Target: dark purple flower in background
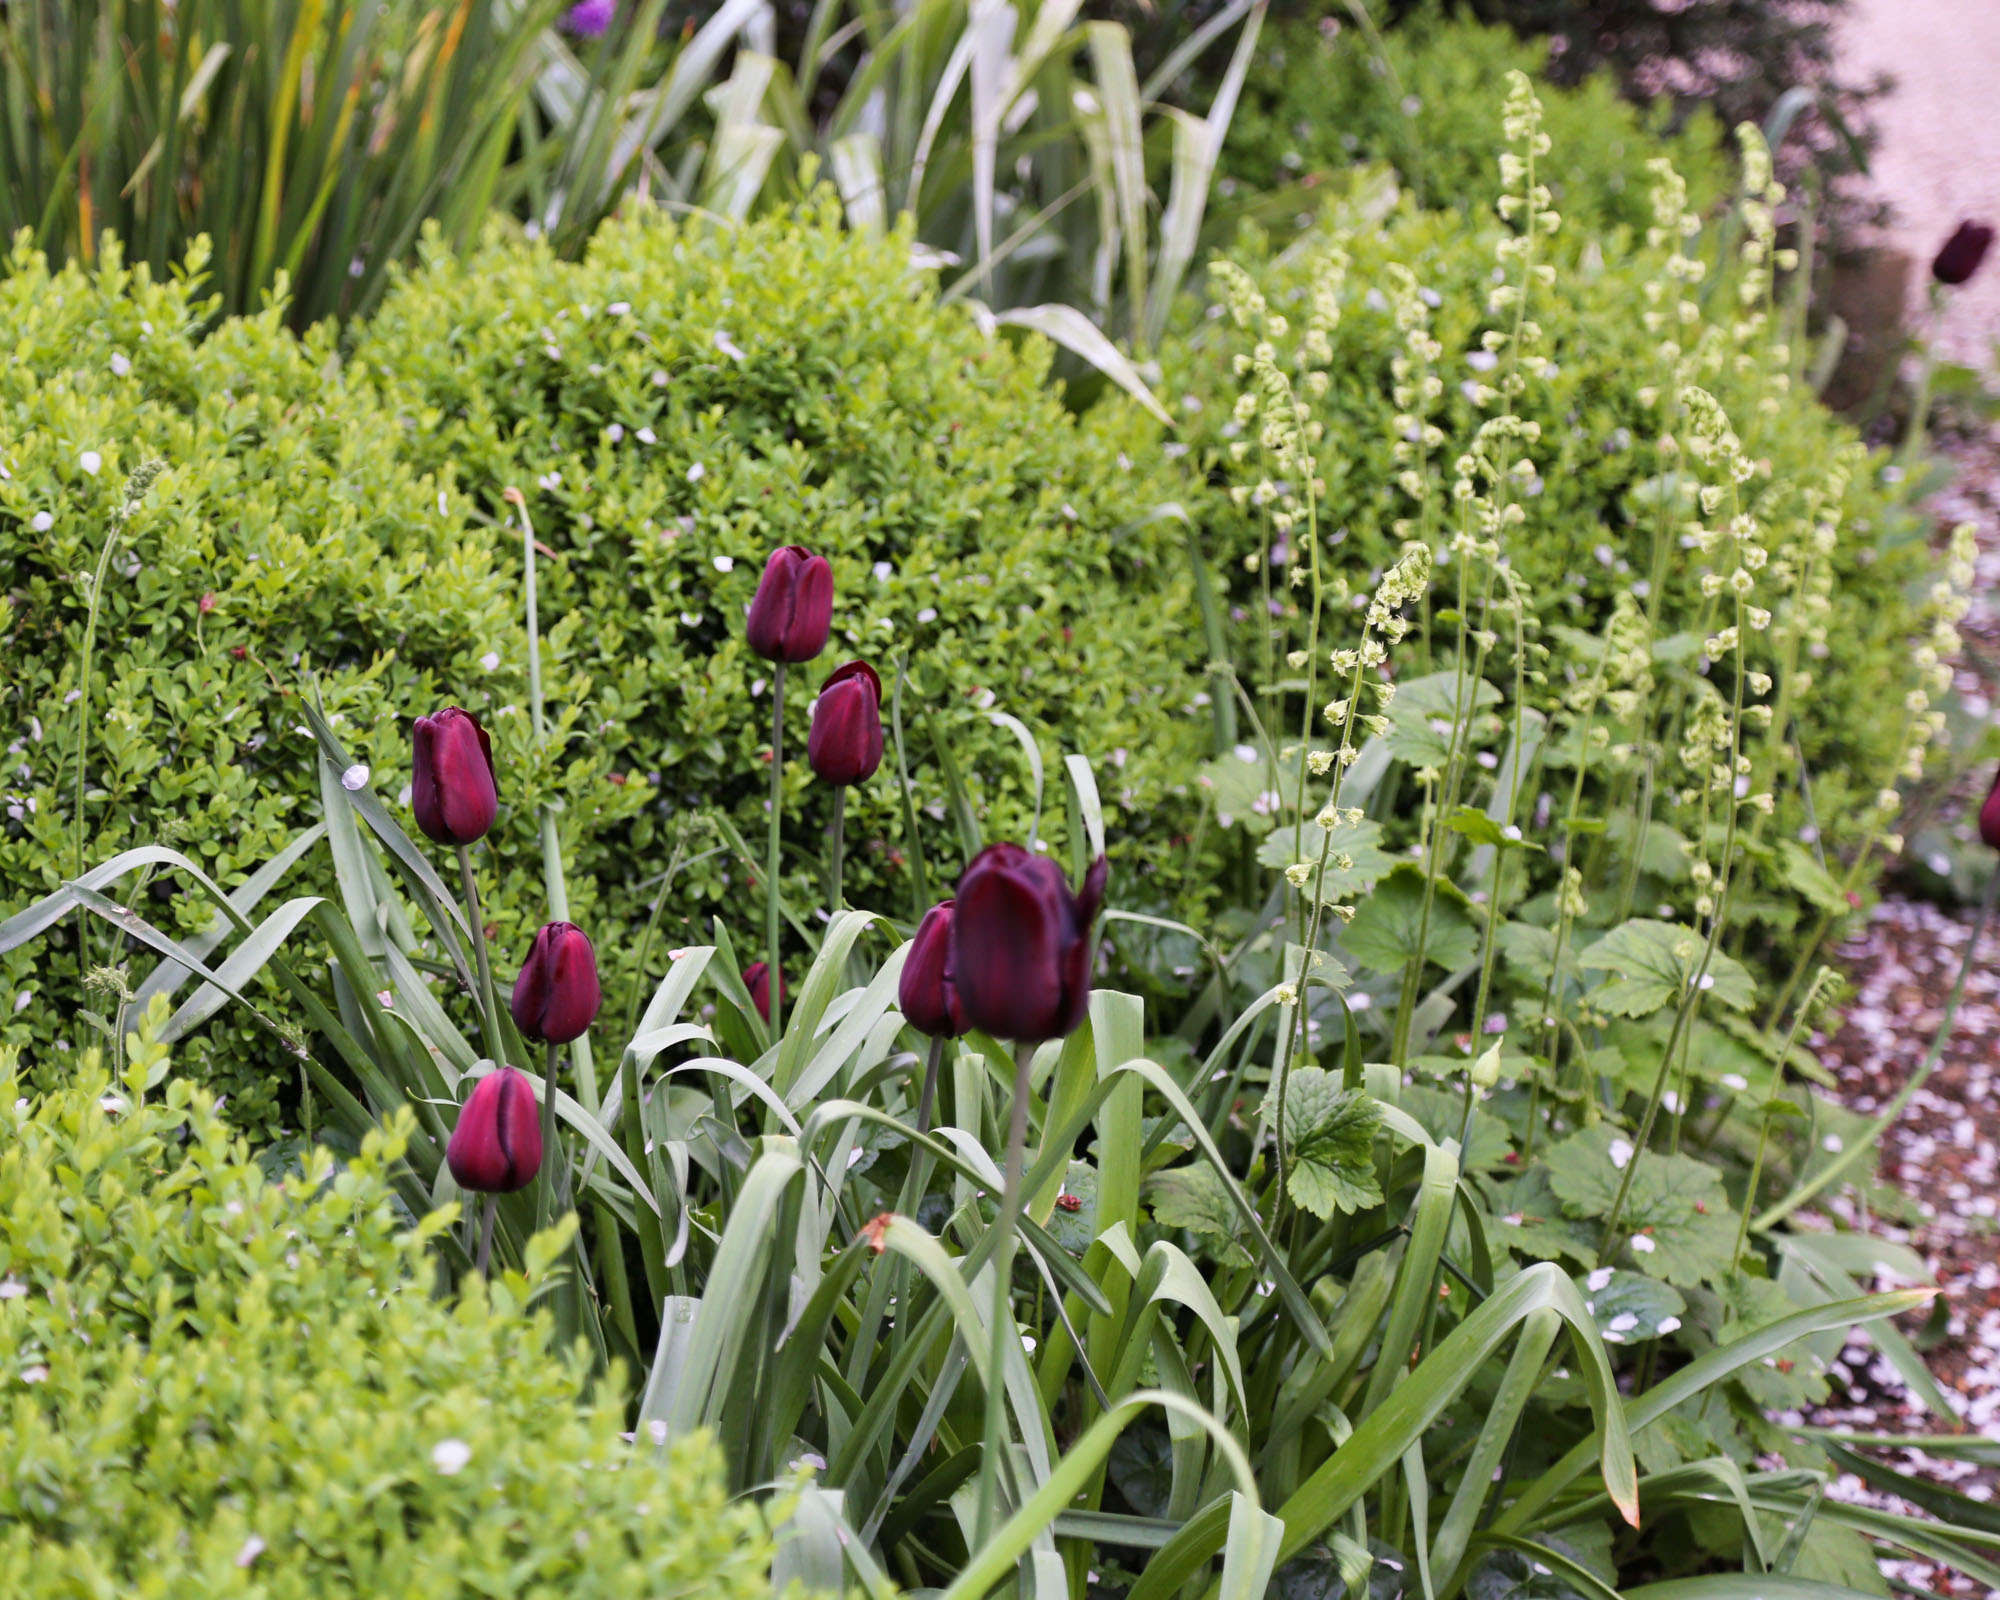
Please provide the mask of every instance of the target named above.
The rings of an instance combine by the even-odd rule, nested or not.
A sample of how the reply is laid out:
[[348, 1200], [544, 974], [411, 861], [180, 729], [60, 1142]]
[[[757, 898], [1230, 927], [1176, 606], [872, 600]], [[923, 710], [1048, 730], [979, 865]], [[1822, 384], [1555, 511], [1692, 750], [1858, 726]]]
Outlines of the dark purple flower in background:
[[852, 661], [833, 671], [822, 687], [813, 712], [807, 746], [808, 764], [822, 781], [837, 787], [862, 783], [874, 775], [883, 757], [884, 741], [880, 717], [881, 684], [877, 673], [865, 661]]
[[[767, 1024], [770, 1019], [770, 981], [767, 963], [760, 961], [743, 970], [743, 980], [753, 1002], [760, 1015]], [[790, 995], [781, 974], [779, 980], [779, 997], [782, 1003]]]
[[1978, 815], [1978, 827], [1981, 838], [1991, 848], [2000, 851], [2000, 773], [1996, 773], [1994, 784]]
[[414, 768], [411, 803], [419, 828], [436, 844], [460, 846], [476, 843], [491, 827], [497, 811], [497, 790], [489, 738], [475, 716], [457, 707], [448, 707], [432, 716], [417, 718], [413, 731]]
[[1933, 276], [1938, 283], [1950, 287], [1962, 285], [1978, 271], [1995, 239], [1995, 228], [1984, 223], [1968, 219], [1961, 222], [1936, 256], [1932, 268]]
[[447, 1146], [446, 1161], [461, 1190], [484, 1193], [511, 1193], [526, 1187], [538, 1174], [543, 1154], [537, 1099], [528, 1077], [512, 1067], [502, 1067], [480, 1079], [458, 1117]]
[[956, 996], [968, 1024], [1007, 1041], [1032, 1042], [1067, 1036], [1079, 1026], [1088, 1011], [1092, 957], [1091, 929], [1105, 890], [1109, 865], [1102, 855], [1089, 867], [1080, 892], [1073, 894], [1057, 863], [1010, 842], [987, 846], [968, 865], [958, 884], [952, 915], [952, 976]]
[[785, 546], [771, 552], [747, 617], [746, 637], [752, 651], [769, 661], [797, 664], [815, 658], [824, 647], [830, 626], [833, 591], [830, 565], [825, 559], [800, 546]]
[[593, 946], [580, 928], [568, 922], [554, 922], [539, 929], [511, 992], [510, 1011], [517, 1027], [525, 1039], [552, 1044], [569, 1043], [586, 1032], [600, 1008], [601, 994]]
[[917, 928], [899, 980], [899, 1006], [906, 1020], [918, 1031], [933, 1038], [953, 1038], [964, 1034], [969, 1028], [956, 992], [952, 963], [952, 934], [954, 901], [948, 899], [930, 908]]
[[563, 26], [567, 32], [580, 37], [597, 38], [606, 32], [615, 18], [617, 9], [616, 0], [579, 0], [565, 15]]

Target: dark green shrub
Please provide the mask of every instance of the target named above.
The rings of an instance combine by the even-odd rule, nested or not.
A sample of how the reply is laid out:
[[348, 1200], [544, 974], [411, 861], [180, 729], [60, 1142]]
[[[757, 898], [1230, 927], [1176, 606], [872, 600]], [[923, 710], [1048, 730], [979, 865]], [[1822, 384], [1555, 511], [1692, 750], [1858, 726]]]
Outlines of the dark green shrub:
[[[1058, 788], [1062, 752], [1092, 757], [1134, 874], [1160, 865], [1140, 840], [1202, 747], [1207, 722], [1192, 714], [1201, 660], [1183, 525], [1160, 509], [1181, 491], [1143, 414], [1121, 402], [1075, 420], [1046, 381], [1048, 346], [998, 344], [957, 308], [937, 307], [902, 235], [854, 236], [827, 205], [731, 231], [642, 214], [604, 229], [581, 264], [500, 242], [464, 261], [435, 250], [364, 331], [354, 359], [402, 422], [402, 456], [418, 471], [448, 472], [501, 519], [503, 487], [523, 489], [543, 544], [542, 617], [556, 621], [557, 660], [579, 680], [580, 728], [655, 799], [615, 827], [566, 822], [566, 845], [603, 894], [597, 920], [622, 923], [641, 910], [630, 880], [664, 865], [667, 822], [696, 806], [726, 810], [754, 847], [764, 837], [771, 669], [744, 646], [741, 623], [769, 548], [795, 542], [830, 556], [836, 571], [835, 627], [823, 657], [792, 675], [790, 755], [800, 754], [811, 688], [843, 659], [868, 656], [890, 684], [898, 655], [912, 656], [905, 715], [919, 797], [942, 822], [944, 794], [917, 716], [928, 712], [949, 732], [992, 834], [1025, 834], [1032, 800], [1028, 766], [1011, 734], [986, 722], [984, 707], [1016, 715], [1036, 731]], [[904, 914], [914, 909], [899, 799], [886, 773], [848, 797], [849, 899]], [[742, 927], [758, 908], [737, 864], [719, 856], [683, 879], [670, 915], [718, 904]], [[831, 801], [800, 763], [789, 768], [786, 810], [796, 840], [815, 840]], [[941, 825], [925, 831], [935, 893], [957, 873], [958, 845]], [[820, 891], [801, 873], [797, 904], [818, 905]]]
[[[818, 905], [816, 833], [829, 809], [800, 760], [811, 687], [848, 655], [913, 661], [904, 715], [937, 894], [960, 859], [922, 716], [946, 730], [992, 830], [1026, 833], [1033, 790], [1021, 748], [984, 707], [1017, 715], [1040, 736], [1059, 820], [1062, 752], [1089, 753], [1126, 846], [1120, 873], [1137, 898], [1148, 829], [1203, 746], [1184, 527], [1159, 508], [1181, 491], [1137, 407], [1105, 405], [1079, 423], [1047, 384], [1048, 347], [988, 337], [961, 308], [938, 306], [903, 237], [860, 238], [819, 208], [731, 231], [643, 216], [608, 227], [580, 265], [499, 241], [464, 263], [439, 252], [393, 295], [344, 370], [325, 331], [294, 339], [275, 310], [198, 336], [207, 307], [145, 274], [59, 272], [22, 253], [0, 287], [0, 339], [14, 356], [0, 380], [0, 545], [6, 576], [0, 718], [11, 752], [0, 783], [0, 916], [73, 876], [77, 691], [92, 574], [130, 467], [150, 457], [167, 463], [121, 534], [102, 598], [89, 717], [83, 865], [143, 842], [177, 844], [223, 882], [239, 881], [318, 815], [318, 788], [298, 706], [311, 676], [342, 737], [392, 805], [408, 779], [408, 719], [454, 699], [488, 720], [501, 768], [500, 868], [485, 889], [505, 970], [543, 917], [535, 806], [558, 803], [577, 919], [599, 936], [613, 1008], [621, 1009], [675, 818], [713, 808], [761, 843], [768, 771], [768, 666], [743, 648], [740, 623], [768, 548], [802, 541], [834, 558], [839, 589], [835, 635], [821, 661], [796, 673], [787, 798], [799, 908]], [[152, 959], [99, 933], [64, 934], [0, 959], [0, 1038], [28, 1045], [38, 1073], [87, 1041], [73, 1015], [84, 970]], [[849, 799], [849, 888], [857, 903], [916, 910], [892, 765]], [[543, 545], [541, 612], [555, 756], [535, 757], [528, 728], [519, 531], [501, 488], [524, 489]], [[183, 1063], [230, 1097], [245, 1130], [269, 1130], [292, 1071], [233, 1022], [225, 1066], [191, 1043]], [[721, 853], [684, 873], [666, 910], [671, 933], [721, 907], [742, 927], [758, 905], [739, 861]], [[165, 878], [137, 895], [144, 915], [179, 933], [209, 916]]]
[[624, 1443], [625, 1407], [604, 1384], [579, 1408], [585, 1370], [551, 1350], [547, 1315], [528, 1309], [536, 1285], [518, 1272], [441, 1301], [426, 1246], [451, 1218], [398, 1219], [390, 1179], [408, 1124], [374, 1136], [344, 1170], [323, 1150], [278, 1182], [265, 1174], [204, 1093], [166, 1072], [164, 1051], [141, 1043], [123, 1082], [114, 1085], [92, 1052], [64, 1088], [30, 1100], [0, 1051], [0, 1366], [8, 1377], [7, 1426], [0, 1430], [0, 1589], [19, 1600], [115, 1593], [166, 1597], [507, 1596], [535, 1594], [744, 1597], [770, 1593], [771, 1544], [756, 1509], [728, 1500], [709, 1444], [692, 1435], [663, 1448]]
[[[95, 276], [17, 251], [0, 286], [0, 338], [12, 356], [0, 378], [0, 572], [1, 729], [9, 750], [0, 784], [0, 909], [13, 910], [85, 867], [138, 844], [171, 843], [225, 882], [239, 881], [310, 821], [317, 787], [297, 705], [312, 673], [369, 760], [405, 760], [401, 718], [482, 675], [479, 657], [514, 626], [510, 592], [448, 479], [418, 479], [394, 456], [398, 432], [365, 392], [342, 383], [328, 334], [294, 338], [276, 312], [226, 321], [202, 338], [211, 308], [181, 283], [123, 271], [113, 253]], [[90, 1041], [75, 1013], [79, 972], [133, 954], [95, 937], [82, 950], [72, 937], [0, 958], [0, 1037], [28, 1045], [37, 1072]], [[132, 468], [149, 459], [166, 465], [118, 536], [101, 594], [88, 708], [87, 784], [80, 846], [74, 818], [80, 675], [91, 584]], [[239, 1127], [267, 1133], [289, 1076], [237, 1056], [211, 1084], [229, 1095]], [[208, 917], [165, 880], [137, 895], [142, 914], [175, 932], [194, 932]], [[200, 1043], [184, 1052], [183, 1068], [209, 1073]]]
[[[1508, 69], [1540, 76], [1547, 53], [1543, 43], [1522, 41], [1506, 28], [1422, 13], [1373, 42], [1335, 7], [1320, 22], [1288, 21], [1273, 25], [1260, 45], [1260, 69], [1249, 78], [1223, 155], [1223, 173], [1253, 188], [1340, 170], [1357, 161], [1391, 162], [1420, 204], [1442, 211], [1487, 211], [1495, 185], [1493, 114]], [[1687, 179], [1695, 209], [1704, 210], [1731, 182], [1720, 122], [1702, 111], [1669, 129], [1663, 106], [1649, 111], [1624, 101], [1610, 76], [1593, 73], [1570, 87], [1544, 89], [1545, 128], [1553, 144], [1551, 183], [1557, 204], [1578, 232], [1621, 224], [1641, 229], [1649, 221], [1647, 159], [1666, 154]]]

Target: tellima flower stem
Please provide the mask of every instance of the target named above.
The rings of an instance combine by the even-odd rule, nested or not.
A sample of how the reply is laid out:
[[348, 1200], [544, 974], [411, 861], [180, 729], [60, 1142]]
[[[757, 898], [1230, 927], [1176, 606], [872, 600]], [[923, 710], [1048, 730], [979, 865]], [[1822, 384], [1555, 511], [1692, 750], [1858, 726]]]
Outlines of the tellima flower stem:
[[973, 1548], [982, 1547], [994, 1524], [1004, 1429], [1005, 1400], [1004, 1365], [1008, 1338], [1016, 1336], [1011, 1309], [1011, 1282], [1026, 1135], [1033, 1043], [1023, 1042], [1016, 1045], [1016, 1061], [1002, 1194], [995, 1224], [997, 1233], [992, 1265], [994, 1274], [985, 1416]]
[[782, 1033], [782, 991], [780, 951], [780, 909], [779, 886], [782, 797], [784, 698], [786, 662], [774, 663], [773, 686], [773, 729], [771, 759], [771, 789], [766, 866], [766, 927], [767, 969], [771, 976], [769, 987], [769, 1028], [773, 1040]]
[[507, 1065], [497, 1018], [497, 1006], [483, 922], [469, 846], [461, 845], [457, 847], [464, 899], [471, 926], [471, 937], [476, 959], [483, 1027], [489, 1054], [497, 1064]]

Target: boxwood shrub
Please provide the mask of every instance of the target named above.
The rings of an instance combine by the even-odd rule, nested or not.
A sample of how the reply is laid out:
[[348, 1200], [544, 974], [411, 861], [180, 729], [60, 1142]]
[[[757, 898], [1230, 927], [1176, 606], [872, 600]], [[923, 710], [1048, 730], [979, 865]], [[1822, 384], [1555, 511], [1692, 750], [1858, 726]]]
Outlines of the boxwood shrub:
[[450, 1222], [446, 1211], [411, 1226], [392, 1201], [391, 1176], [407, 1129], [378, 1132], [343, 1170], [322, 1149], [280, 1180], [267, 1175], [206, 1094], [167, 1070], [162, 1050], [144, 1043], [116, 1083], [90, 1051], [62, 1089], [30, 1095], [0, 1049], [0, 1328], [0, 1591], [19, 1600], [115, 1593], [175, 1600], [241, 1595], [293, 1600], [340, 1596], [756, 1596], [770, 1593], [771, 1539], [755, 1506], [730, 1502], [705, 1439], [626, 1443], [623, 1404], [606, 1384], [579, 1403], [588, 1368], [551, 1347], [549, 1317], [528, 1307], [534, 1285], [517, 1272], [440, 1301], [424, 1241]]
[[[633, 880], [662, 870], [671, 820], [698, 806], [724, 809], [760, 852], [767, 811], [771, 666], [747, 651], [742, 624], [768, 549], [798, 543], [830, 556], [836, 573], [835, 628], [821, 659], [793, 672], [786, 810], [798, 871], [787, 878], [805, 908], [825, 899], [811, 875], [832, 801], [799, 760], [812, 688], [844, 659], [872, 659], [888, 685], [906, 651], [912, 676], [903, 711], [935, 892], [946, 892], [962, 858], [921, 716], [933, 716], [993, 834], [1025, 834], [1033, 801], [1029, 766], [1012, 733], [989, 723], [988, 710], [1014, 715], [1036, 733], [1050, 777], [1050, 819], [1061, 823], [1061, 755], [1088, 754], [1116, 823], [1126, 893], [1163, 858], [1151, 828], [1203, 748], [1202, 662], [1184, 525], [1168, 508], [1182, 488], [1151, 421], [1124, 400], [1073, 416], [1048, 378], [1050, 346], [992, 338], [960, 307], [938, 305], [904, 234], [853, 235], [830, 200], [734, 231], [643, 211], [602, 229], [581, 263], [500, 239], [469, 259], [433, 249], [361, 333], [354, 364], [398, 418], [401, 457], [417, 472], [448, 474], [502, 523], [504, 489], [518, 486], [544, 546], [540, 600], [583, 713], [575, 734], [605, 751], [645, 808], [569, 834], [608, 925], [640, 914]], [[892, 755], [882, 775], [848, 797], [849, 899], [901, 915], [914, 911]], [[755, 928], [760, 902], [741, 862], [720, 854], [683, 879], [669, 917], [719, 906], [738, 931]]]
[[[987, 712], [1010, 712], [1035, 733], [1052, 780], [1043, 834], [1062, 837], [1061, 754], [1088, 753], [1114, 821], [1127, 904], [1153, 893], [1191, 765], [1207, 738], [1185, 527], [1167, 506], [1184, 489], [1137, 406], [1067, 411], [1040, 340], [986, 332], [962, 306], [940, 304], [905, 235], [850, 235], [830, 202], [734, 229], [642, 212], [606, 227], [581, 263], [499, 235], [464, 261], [432, 246], [345, 357], [330, 330], [290, 335], [278, 312], [218, 322], [191, 285], [122, 271], [113, 252], [95, 275], [17, 252], [0, 287], [0, 555], [4, 555], [0, 696], [0, 917], [121, 848], [174, 843], [225, 883], [238, 881], [318, 816], [318, 793], [300, 697], [313, 692], [392, 805], [408, 784], [410, 718], [451, 700], [477, 711], [493, 730], [503, 802], [483, 891], [504, 970], [545, 915], [535, 808], [558, 805], [575, 917], [597, 934], [613, 1014], [623, 1010], [648, 904], [683, 816], [720, 811], [761, 852], [767, 804], [770, 667], [743, 646], [742, 619], [768, 549], [796, 541], [832, 557], [838, 589], [835, 632], [822, 659], [792, 674], [787, 888], [807, 911], [824, 901], [815, 873], [830, 802], [802, 764], [807, 706], [823, 673], [851, 656], [911, 664], [904, 714], [934, 893], [945, 892], [962, 856], [924, 719], [934, 721], [991, 833], [1027, 831], [1033, 787], [1022, 748]], [[152, 962], [79, 921], [0, 960], [0, 1038], [27, 1046], [31, 1071], [58, 1070], [89, 1037], [78, 985], [95, 971], [101, 1005]], [[893, 760], [848, 805], [849, 899], [908, 916], [916, 909]], [[225, 1093], [246, 1132], [273, 1129], [294, 1071], [227, 1013], [184, 1052], [185, 1067]], [[652, 964], [719, 912], [741, 933], [760, 923], [748, 866], [726, 849], [698, 859], [675, 882]], [[522, 539], [506, 487], [521, 489], [536, 532], [552, 754], [535, 755], [527, 712]], [[100, 602], [90, 693], [81, 857], [72, 813], [90, 580], [135, 464], [166, 464], [117, 536]], [[185, 934], [210, 914], [166, 874], [136, 892], [149, 919]], [[330, 889], [301, 867], [285, 893]]]
[[[1354, 162], [1387, 162], [1420, 204], [1442, 212], [1485, 212], [1491, 204], [1495, 180], [1495, 124], [1504, 76], [1517, 68], [1540, 81], [1547, 42], [1519, 39], [1510, 29], [1432, 10], [1419, 11], [1382, 37], [1380, 53], [1337, 7], [1320, 20], [1286, 19], [1270, 26], [1234, 118], [1221, 163], [1225, 176], [1253, 189], [1339, 171]], [[1721, 125], [1705, 108], [1696, 107], [1677, 123], [1664, 101], [1650, 110], [1624, 100], [1609, 73], [1598, 73], [1571, 87], [1540, 86], [1554, 167], [1547, 175], [1557, 206], [1579, 231], [1623, 225], [1640, 231], [1651, 222], [1645, 162], [1665, 154], [1687, 179], [1693, 208], [1702, 213], [1729, 190], [1732, 174]]]

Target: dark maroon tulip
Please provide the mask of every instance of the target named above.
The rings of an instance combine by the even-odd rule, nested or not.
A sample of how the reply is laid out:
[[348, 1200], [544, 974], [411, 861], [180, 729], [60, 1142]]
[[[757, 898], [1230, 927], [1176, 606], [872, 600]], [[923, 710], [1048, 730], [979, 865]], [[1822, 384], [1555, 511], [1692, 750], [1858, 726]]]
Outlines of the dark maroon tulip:
[[832, 786], [847, 786], [864, 782], [878, 770], [884, 747], [880, 715], [881, 682], [873, 668], [864, 661], [852, 661], [834, 671], [822, 686], [812, 717], [807, 746], [808, 762], [817, 777]]
[[489, 738], [475, 716], [457, 707], [449, 707], [431, 716], [417, 718], [413, 732], [414, 772], [411, 803], [419, 828], [436, 844], [456, 846], [474, 844], [491, 828], [497, 809], [497, 791]]
[[927, 911], [915, 934], [899, 982], [899, 1006], [906, 1020], [920, 1032], [937, 1039], [962, 1036], [969, 1028], [955, 987], [952, 954], [953, 900], [947, 899]]
[[[768, 1023], [770, 1019], [770, 1000], [768, 970], [767, 963], [760, 961], [745, 969], [742, 975], [746, 987], [761, 1017]], [[789, 998], [788, 988], [780, 974], [779, 983], [779, 995], [781, 1002]]]
[[955, 991], [967, 1023], [1001, 1039], [1031, 1042], [1067, 1036], [1082, 1022], [1088, 1008], [1092, 954], [1091, 926], [1105, 891], [1109, 863], [1101, 856], [1089, 867], [1080, 894], [1072, 894], [1062, 870], [1052, 861], [1010, 842], [988, 846], [971, 861], [959, 881], [952, 918], [952, 971]]
[[447, 1163], [460, 1189], [485, 1193], [510, 1193], [526, 1187], [538, 1174], [543, 1152], [537, 1100], [531, 1083], [524, 1073], [505, 1066], [480, 1079], [461, 1111], [447, 1146]]
[[1967, 220], [1961, 222], [1936, 256], [1932, 269], [1935, 280], [1944, 286], [1957, 286], [1966, 282], [1978, 271], [1995, 239], [1995, 228], [1984, 223]]
[[750, 608], [746, 630], [749, 646], [759, 655], [775, 662], [800, 663], [814, 659], [824, 647], [830, 626], [833, 589], [830, 565], [825, 559], [800, 546], [788, 546], [772, 551]]
[[580, 928], [568, 922], [555, 922], [540, 928], [513, 987], [509, 1010], [523, 1038], [550, 1044], [565, 1044], [583, 1035], [594, 1019], [602, 1002], [593, 946]]
[[1996, 773], [1994, 784], [1979, 813], [1978, 825], [1981, 838], [1991, 848], [2000, 851], [2000, 773]]

